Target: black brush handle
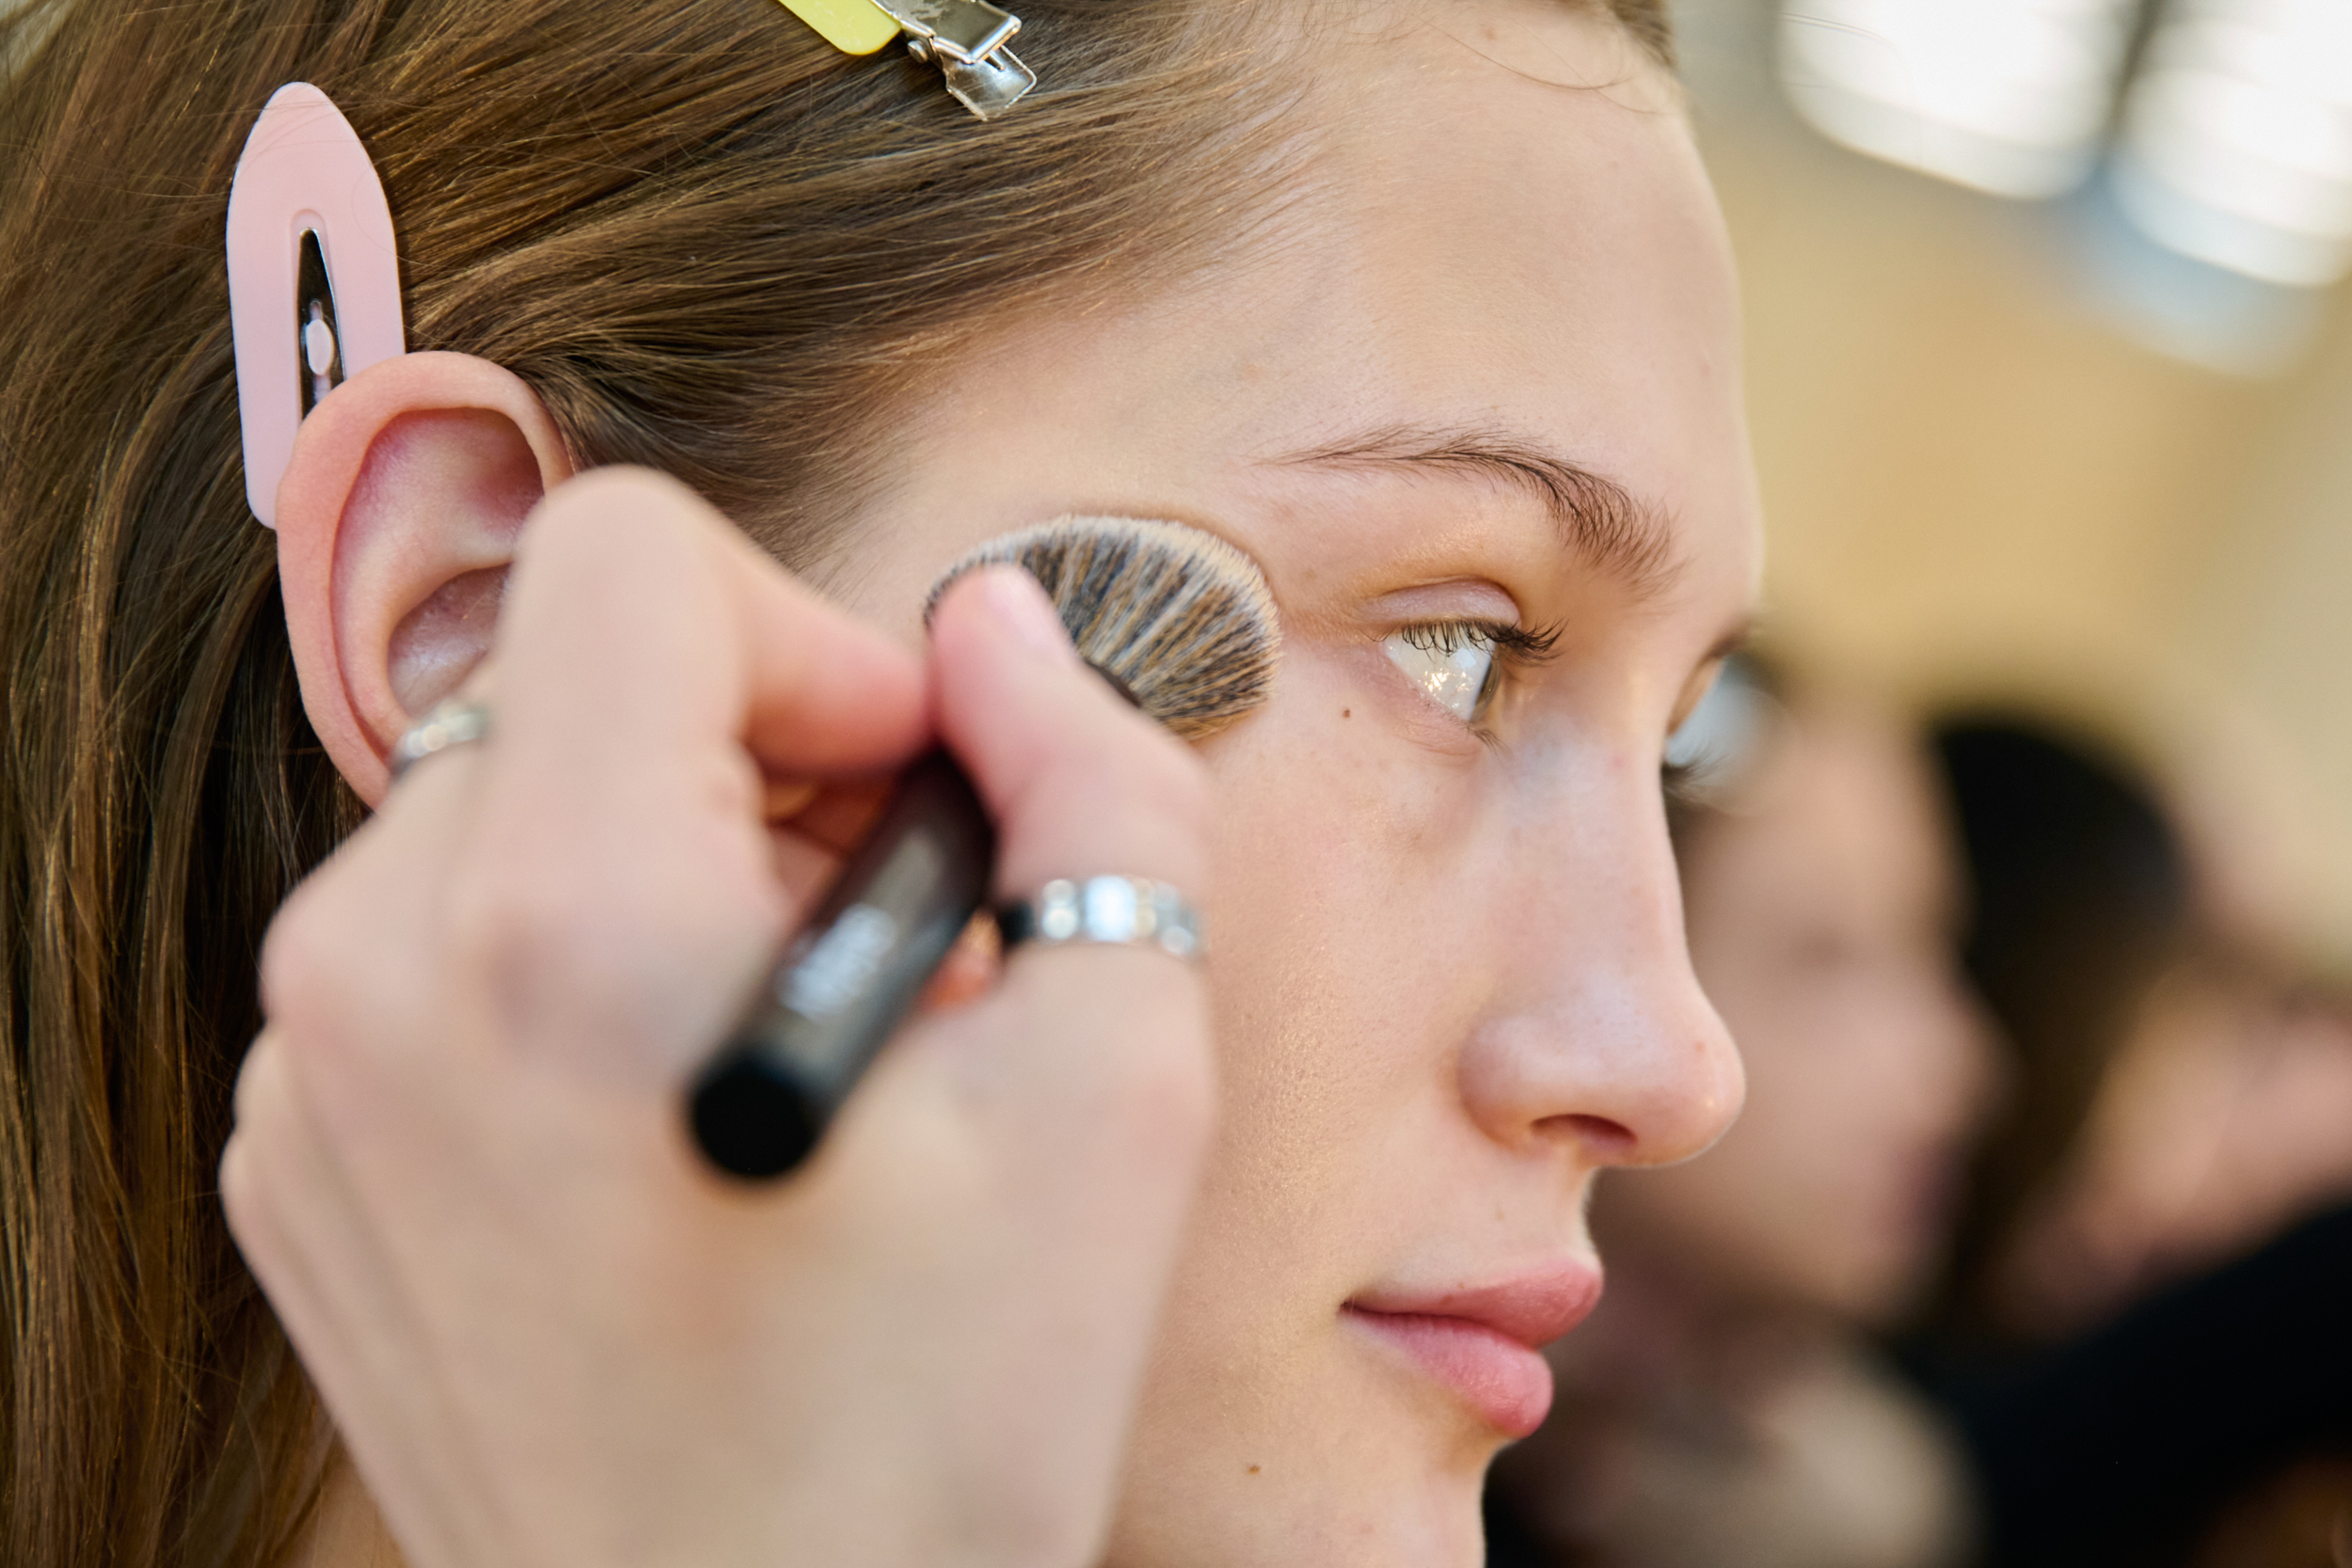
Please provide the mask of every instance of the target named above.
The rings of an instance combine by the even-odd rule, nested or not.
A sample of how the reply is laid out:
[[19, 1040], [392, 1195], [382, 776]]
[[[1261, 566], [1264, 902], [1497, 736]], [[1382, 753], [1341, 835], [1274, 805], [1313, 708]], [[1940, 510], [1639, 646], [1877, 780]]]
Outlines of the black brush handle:
[[717, 1168], [744, 1179], [770, 1179], [789, 1172], [807, 1156], [986, 898], [994, 863], [994, 831], [967, 777], [945, 751], [933, 751], [908, 769], [870, 835], [849, 858], [833, 888], [693, 1086], [690, 1118], [698, 1146]]

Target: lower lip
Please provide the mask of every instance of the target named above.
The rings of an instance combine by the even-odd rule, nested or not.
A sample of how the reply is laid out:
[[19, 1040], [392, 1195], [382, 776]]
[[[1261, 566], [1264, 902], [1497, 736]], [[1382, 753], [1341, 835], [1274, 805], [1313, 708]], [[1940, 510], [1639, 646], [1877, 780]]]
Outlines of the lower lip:
[[1454, 1392], [1487, 1423], [1514, 1439], [1530, 1435], [1542, 1424], [1554, 1396], [1552, 1371], [1541, 1354], [1492, 1329], [1459, 1317], [1378, 1312], [1350, 1306], [1342, 1314], [1405, 1354], [1430, 1376]]

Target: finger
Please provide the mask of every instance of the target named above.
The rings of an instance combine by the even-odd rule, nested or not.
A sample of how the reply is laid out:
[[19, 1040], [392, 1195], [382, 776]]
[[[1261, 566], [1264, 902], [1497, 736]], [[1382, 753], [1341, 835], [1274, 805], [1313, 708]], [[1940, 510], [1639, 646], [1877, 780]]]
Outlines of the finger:
[[311, 1196], [309, 1186], [286, 1173], [283, 1127], [294, 1113], [291, 1083], [281, 1049], [267, 1030], [251, 1044], [240, 1068], [233, 1094], [233, 1126], [222, 1152], [217, 1174], [218, 1190], [229, 1228], [248, 1268], [271, 1300], [282, 1322], [307, 1317], [316, 1294], [284, 1208], [285, 1201]]
[[[1116, 1253], [1138, 1290], [1157, 1275], [1207, 1136], [1214, 1099], [1204, 990], [1197, 967], [1154, 949], [1083, 945], [1013, 955], [1002, 989], [977, 1008], [919, 1027], [898, 1058], [910, 1080], [942, 1068], [1006, 1164], [1006, 1180], [1060, 1218], [1050, 1227], [1103, 1266]], [[942, 728], [999, 824], [999, 891], [1025, 896], [1050, 879], [1112, 872], [1163, 879], [1205, 901], [1206, 772], [1190, 750], [1125, 704], [1075, 657], [1048, 601], [1026, 574], [1007, 570], [973, 574], [944, 597], [934, 618], [934, 665]], [[961, 1050], [937, 1049], [958, 1028]]]
[[1049, 879], [1113, 873], [1168, 880], [1198, 904], [1205, 898], [1206, 774], [1186, 747], [1124, 703], [1077, 657], [1051, 604], [1028, 575], [1013, 568], [995, 568], [961, 578], [942, 598], [933, 618], [933, 668], [942, 733], [968, 770], [999, 829], [998, 893], [1007, 897], [1028, 896]]
[[488, 749], [465, 875], [453, 890], [450, 940], [502, 1010], [507, 1038], [602, 1059], [631, 1076], [671, 1077], [686, 1069], [731, 1015], [779, 943], [789, 911], [762, 826], [763, 777], [894, 765], [923, 740], [926, 723], [920, 662], [792, 581], [682, 487], [649, 474], [608, 469], [557, 490], [528, 530], [498, 637], [499, 731]]
[[366, 1381], [371, 1357], [377, 1376], [390, 1375], [389, 1386], [413, 1386], [412, 1370], [397, 1366], [409, 1334], [405, 1296], [377, 1243], [381, 1239], [311, 1113], [295, 1053], [283, 1034], [267, 1029], [249, 1049], [235, 1088], [235, 1126], [219, 1164], [219, 1190], [231, 1235], [310, 1372], [331, 1403]]
[[269, 924], [258, 969], [263, 1015], [290, 1048], [356, 1059], [394, 1057], [407, 1062], [451, 1042], [448, 1031], [435, 1023], [443, 998], [438, 961], [447, 882], [473, 814], [483, 757], [469, 745], [429, 759], [403, 780], [379, 811], [295, 888]]
[[[1213, 1126], [1214, 1078], [1200, 972], [1163, 952], [1094, 946], [1015, 954], [998, 988], [975, 1004], [930, 1012], [893, 1041], [799, 1180], [809, 1201], [852, 1194], [868, 1234], [929, 1237], [932, 1245], [892, 1249], [894, 1258], [985, 1254], [986, 1265], [906, 1281], [921, 1327], [893, 1338], [892, 1379], [977, 1393], [925, 1418], [978, 1452], [1018, 1444], [1024, 1482], [1050, 1481], [1054, 1496], [1109, 1498], [1162, 1297]], [[1162, 879], [1203, 896], [1205, 784], [1197, 757], [1128, 707], [1077, 659], [1039, 589], [1022, 573], [983, 572], [957, 583], [934, 613], [932, 677], [942, 735], [965, 766], [999, 829], [999, 891], [1025, 895], [1052, 877], [1114, 871]], [[1086, 1390], [1084, 1400], [1038, 1400], [1042, 1386]]]
[[923, 675], [914, 656], [798, 583], [685, 487], [647, 471], [612, 468], [583, 476], [548, 496], [525, 534], [501, 628], [501, 744], [520, 749], [544, 736], [568, 767], [630, 767], [645, 745], [699, 748], [724, 739], [746, 743], [771, 773], [836, 772], [889, 767], [910, 755], [925, 737]]
[[790, 820], [791, 831], [843, 857], [864, 841], [895, 793], [896, 777], [856, 780], [825, 788], [811, 799]]
[[923, 1014], [950, 1011], [976, 1002], [992, 991], [1003, 967], [1001, 935], [996, 922], [984, 911], [969, 922], [917, 999], [917, 1011]]

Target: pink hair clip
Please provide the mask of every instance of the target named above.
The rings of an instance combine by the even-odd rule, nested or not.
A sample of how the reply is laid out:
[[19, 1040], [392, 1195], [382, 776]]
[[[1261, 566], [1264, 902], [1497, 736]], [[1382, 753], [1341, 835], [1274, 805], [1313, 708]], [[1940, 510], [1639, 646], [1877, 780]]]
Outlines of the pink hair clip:
[[316, 403], [350, 375], [405, 352], [394, 231], [380, 181], [358, 135], [330, 100], [309, 83], [290, 83], [271, 96], [247, 138], [232, 182], [227, 222], [227, 257], [247, 498], [256, 519], [274, 528], [276, 495], [289, 462], [299, 424]]

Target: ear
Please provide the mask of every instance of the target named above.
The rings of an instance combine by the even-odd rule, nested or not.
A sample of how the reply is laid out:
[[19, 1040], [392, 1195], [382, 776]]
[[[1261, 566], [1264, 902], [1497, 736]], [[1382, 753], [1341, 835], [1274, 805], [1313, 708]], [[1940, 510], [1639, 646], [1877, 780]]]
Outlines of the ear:
[[573, 467], [552, 420], [532, 390], [511, 372], [470, 356], [422, 352], [380, 362], [339, 386], [303, 420], [277, 500], [279, 578], [293, 654], [309, 719], [342, 776], [372, 808], [389, 786], [389, 752], [412, 721], [454, 689], [487, 651], [516, 539], [530, 512], [548, 489], [570, 476]]

